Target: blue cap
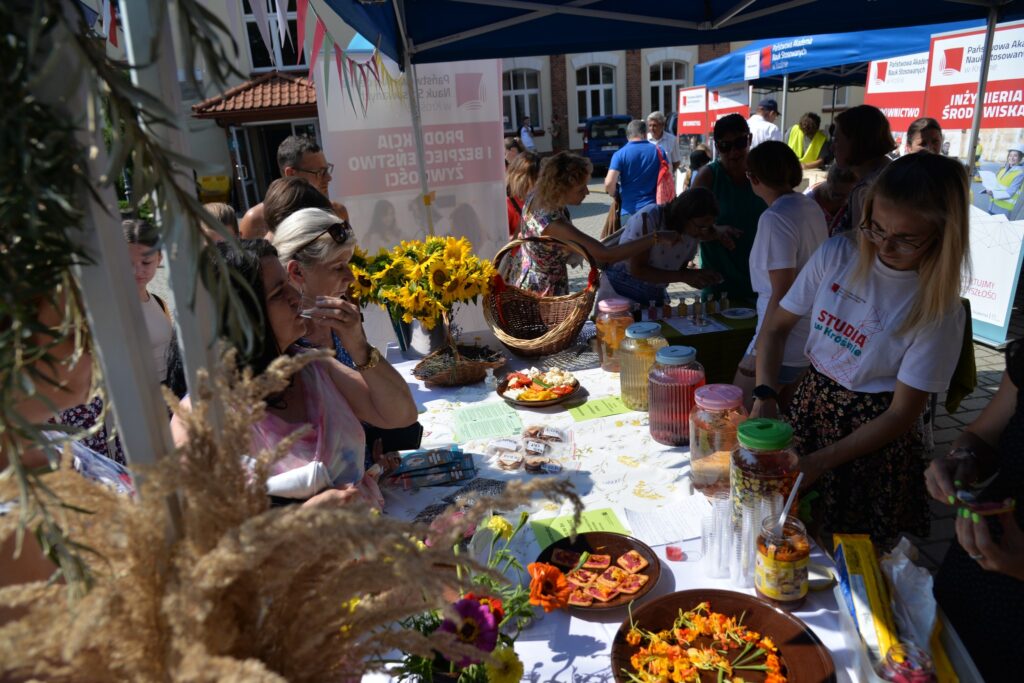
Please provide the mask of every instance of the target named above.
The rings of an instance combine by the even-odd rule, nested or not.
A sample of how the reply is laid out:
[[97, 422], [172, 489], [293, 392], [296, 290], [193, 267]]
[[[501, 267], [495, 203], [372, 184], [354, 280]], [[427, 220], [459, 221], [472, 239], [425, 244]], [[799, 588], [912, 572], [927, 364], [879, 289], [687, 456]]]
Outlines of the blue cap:
[[762, 108], [766, 110], [778, 112], [778, 105], [775, 99], [769, 98], [761, 100], [758, 104], [758, 108]]
[[641, 322], [630, 325], [626, 330], [626, 337], [633, 339], [645, 339], [660, 336], [661, 332], [661, 324], [654, 322]]
[[677, 345], [663, 347], [656, 352], [656, 362], [663, 365], [683, 365], [692, 362], [696, 359], [696, 349], [689, 346]]

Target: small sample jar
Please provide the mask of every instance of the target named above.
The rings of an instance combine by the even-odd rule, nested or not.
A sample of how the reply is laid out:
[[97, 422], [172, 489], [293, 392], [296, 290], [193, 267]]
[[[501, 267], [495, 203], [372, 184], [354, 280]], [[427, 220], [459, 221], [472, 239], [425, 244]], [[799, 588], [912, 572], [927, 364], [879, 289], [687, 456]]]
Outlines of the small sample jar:
[[733, 452], [738, 448], [737, 427], [747, 419], [747, 412], [743, 405], [743, 390], [737, 386], [726, 384], [708, 384], [695, 389], [694, 406], [689, 416], [689, 426], [691, 477], [694, 488], [709, 497], [718, 491], [728, 492], [730, 484], [730, 469]]
[[702, 365], [696, 361], [696, 350], [689, 346], [666, 346], [656, 352], [654, 365], [650, 368], [648, 385], [649, 425], [652, 438], [659, 443], [671, 446], [683, 446], [689, 444], [689, 415], [694, 406], [694, 393], [705, 384], [705, 371]]
[[757, 595], [783, 608], [792, 609], [803, 603], [808, 591], [808, 570], [810, 551], [810, 544], [804, 524], [794, 516], [789, 516], [781, 529], [777, 528], [778, 518], [766, 517], [761, 524], [761, 532], [757, 539], [757, 551], [754, 574], [754, 584]]
[[635, 323], [627, 328], [626, 335], [619, 348], [620, 372], [620, 387], [621, 399], [626, 407], [632, 410], [648, 411], [648, 383], [650, 367], [654, 364], [657, 350], [668, 345], [661, 331], [661, 324], [654, 322]]
[[777, 493], [785, 501], [791, 490], [798, 472], [798, 455], [791, 447], [793, 431], [791, 426], [780, 420], [761, 418], [747, 420], [738, 426], [737, 433], [739, 447], [733, 453], [730, 475], [730, 486], [734, 509], [734, 519], [738, 522], [741, 518], [744, 504], [755, 506]]
[[620, 366], [617, 351], [625, 335], [626, 329], [634, 322], [630, 307], [631, 302], [623, 298], [612, 297], [599, 302], [597, 306], [598, 312], [595, 322], [597, 331], [598, 349], [602, 369], [608, 372], [619, 372]]
[[891, 646], [878, 668], [878, 674], [882, 679], [899, 683], [933, 683], [937, 680], [933, 662], [929, 654], [912, 643], [906, 642], [901, 642]]

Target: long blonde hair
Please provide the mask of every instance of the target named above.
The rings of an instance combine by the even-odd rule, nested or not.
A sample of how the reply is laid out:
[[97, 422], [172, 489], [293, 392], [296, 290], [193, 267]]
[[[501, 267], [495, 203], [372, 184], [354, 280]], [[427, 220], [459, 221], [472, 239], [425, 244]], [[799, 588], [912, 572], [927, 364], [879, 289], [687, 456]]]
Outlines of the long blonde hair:
[[[938, 322], [955, 310], [965, 283], [970, 282], [971, 270], [969, 247], [969, 187], [966, 171], [958, 161], [941, 155], [918, 153], [904, 156], [893, 162], [878, 176], [865, 201], [863, 225], [871, 225], [874, 200], [881, 196], [902, 210], [911, 212], [936, 229], [937, 238], [922, 257], [917, 268], [919, 284], [910, 312], [897, 330], [897, 334], [905, 334]], [[863, 280], [871, 269], [880, 249], [858, 230], [859, 256], [855, 278]]]
[[590, 178], [593, 168], [589, 159], [573, 153], [563, 151], [543, 160], [535, 187], [532, 208], [536, 210], [551, 211], [565, 207], [565, 195], [569, 190]]

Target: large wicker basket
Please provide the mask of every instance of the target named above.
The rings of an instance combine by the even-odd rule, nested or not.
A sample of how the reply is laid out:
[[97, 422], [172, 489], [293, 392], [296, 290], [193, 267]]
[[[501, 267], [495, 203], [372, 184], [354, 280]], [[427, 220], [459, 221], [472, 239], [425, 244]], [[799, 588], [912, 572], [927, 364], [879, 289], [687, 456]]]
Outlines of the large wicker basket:
[[534, 357], [557, 353], [571, 345], [591, 313], [596, 293], [598, 278], [597, 264], [581, 246], [572, 242], [565, 242], [549, 237], [532, 237], [527, 239], [512, 240], [497, 253], [494, 259], [495, 267], [501, 272], [500, 261], [514, 250], [527, 242], [545, 242], [554, 243], [585, 258], [590, 266], [587, 284], [583, 290], [563, 296], [545, 296], [507, 284], [500, 275], [496, 276], [490, 292], [483, 302], [484, 317], [496, 338], [513, 352], [521, 356]]

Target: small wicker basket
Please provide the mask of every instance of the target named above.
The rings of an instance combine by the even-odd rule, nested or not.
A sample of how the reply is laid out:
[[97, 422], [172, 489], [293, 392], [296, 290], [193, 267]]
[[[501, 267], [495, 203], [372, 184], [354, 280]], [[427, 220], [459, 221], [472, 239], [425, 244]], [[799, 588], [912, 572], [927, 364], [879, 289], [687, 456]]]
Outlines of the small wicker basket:
[[484, 298], [483, 307], [485, 320], [498, 340], [513, 352], [521, 356], [534, 357], [556, 353], [568, 347], [573, 343], [592, 311], [597, 288], [598, 268], [592, 257], [580, 246], [573, 242], [565, 242], [549, 237], [532, 237], [510, 241], [498, 252], [493, 261], [500, 273], [500, 260], [521, 245], [530, 242], [544, 242], [555, 243], [584, 257], [591, 267], [586, 286], [582, 291], [560, 296], [545, 296], [506, 284], [500, 275], [496, 275], [490, 293]]
[[[492, 352], [492, 360], [482, 360], [467, 358], [465, 354], [483, 348], [476, 346], [457, 345], [443, 347], [423, 358], [413, 369], [413, 375], [428, 385], [437, 386], [459, 386], [476, 383], [485, 379], [487, 369], [495, 369], [506, 364], [506, 358]], [[453, 363], [438, 362], [445, 355], [454, 355]]]

